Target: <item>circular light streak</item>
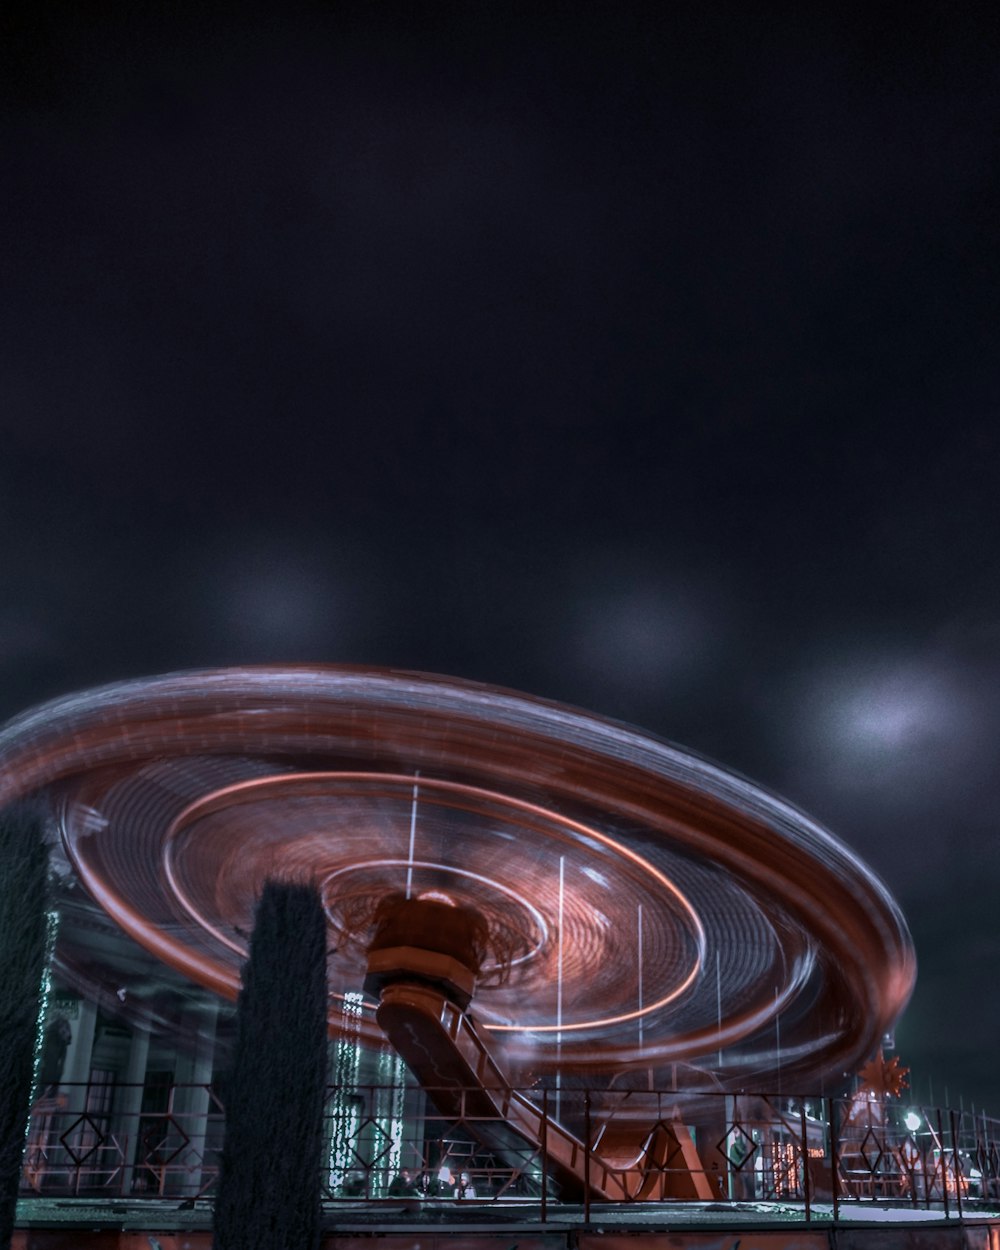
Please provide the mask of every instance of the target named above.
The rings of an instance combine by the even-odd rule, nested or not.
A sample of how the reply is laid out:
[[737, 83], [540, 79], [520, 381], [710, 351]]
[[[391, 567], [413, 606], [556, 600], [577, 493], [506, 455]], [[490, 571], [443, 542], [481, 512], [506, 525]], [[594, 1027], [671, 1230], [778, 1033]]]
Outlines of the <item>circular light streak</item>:
[[[688, 991], [701, 971], [705, 942], [704, 929], [692, 904], [678, 887], [646, 859], [592, 827], [528, 803], [465, 784], [379, 773], [299, 773], [267, 776], [220, 789], [186, 808], [169, 826], [162, 841], [162, 870], [167, 886], [187, 914], [216, 941], [245, 958], [247, 944], [235, 942], [192, 897], [178, 872], [178, 847], [186, 837], [198, 845], [203, 844], [213, 816], [250, 810], [250, 823], [261, 798], [270, 807], [310, 799], [319, 803], [317, 818], [321, 825], [327, 804], [348, 806], [353, 820], [366, 820], [358, 799], [411, 801], [415, 785], [422, 810], [439, 806], [462, 816], [487, 815], [492, 835], [499, 817], [511, 827], [532, 834], [531, 856], [536, 859], [544, 853], [546, 840], [588, 854], [590, 845], [602, 848], [614, 859], [618, 856], [651, 880], [650, 900], [663, 914], [673, 910], [689, 930], [692, 949], [681, 974], [667, 992], [635, 1010], [559, 1023], [536, 1020], [487, 1021], [487, 1026], [497, 1032], [565, 1033], [604, 1028], [659, 1012]], [[383, 870], [382, 893], [404, 884], [408, 872], [431, 870], [482, 888], [471, 890], [464, 900], [491, 918], [489, 895], [493, 890], [516, 902], [530, 915], [551, 955], [558, 948], [558, 936], [553, 938], [552, 898], [547, 899], [550, 919], [515, 886], [457, 865], [389, 856], [376, 860], [360, 860], [351, 854], [347, 862], [324, 872], [322, 884], [372, 868]], [[215, 911], [237, 910], [226, 897], [226, 869], [218, 864], [216, 873], [208, 878]], [[323, 865], [322, 848], [309, 856], [308, 865], [314, 876]], [[467, 823], [459, 852], [468, 855], [474, 828]], [[517, 860], [506, 855], [497, 870], [516, 868]], [[132, 934], [148, 945], [148, 935], [140, 924]], [[266, 866], [250, 874], [258, 881], [266, 875]], [[528, 955], [511, 961], [512, 969], [525, 963]], [[406, 830], [393, 830], [401, 844]], [[595, 871], [585, 864], [581, 870], [587, 877]], [[548, 980], [554, 972], [550, 958]]]
[[[478, 1019], [503, 1036], [513, 1069], [592, 1071], [696, 1061], [737, 1089], [781, 1069], [783, 1083], [845, 1069], [864, 1058], [906, 1005], [915, 975], [907, 927], [888, 892], [855, 855], [801, 812], [741, 778], [624, 725], [514, 692], [426, 675], [344, 668], [263, 668], [169, 675], [72, 696], [27, 713], [0, 730], [0, 801], [48, 788], [58, 800], [65, 849], [90, 895], [149, 951], [219, 993], [235, 996], [254, 900], [266, 875], [323, 882], [338, 943], [329, 957], [333, 991], [355, 997], [363, 975], [363, 941], [344, 936], [336, 918], [345, 898], [393, 889], [435, 890], [476, 908], [519, 941], [507, 986], [484, 982], [473, 1005]], [[365, 1015], [361, 1035], [376, 1040], [375, 1024]]]

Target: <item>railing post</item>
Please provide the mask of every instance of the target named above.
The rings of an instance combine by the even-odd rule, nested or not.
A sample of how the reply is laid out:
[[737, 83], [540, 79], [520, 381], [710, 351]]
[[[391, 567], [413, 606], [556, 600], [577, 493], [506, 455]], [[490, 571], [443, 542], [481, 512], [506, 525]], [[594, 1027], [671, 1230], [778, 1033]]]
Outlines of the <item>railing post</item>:
[[809, 1173], [809, 1161], [806, 1112], [804, 1099], [800, 1104], [801, 1136], [801, 1156], [803, 1193], [805, 1205], [805, 1219], [808, 1224], [811, 1220], [811, 1187]]
[[590, 1191], [591, 1151], [591, 1098], [589, 1088], [584, 1095], [584, 1118], [585, 1122], [584, 1153], [584, 1225], [590, 1225], [590, 1209], [591, 1195]]
[[928, 1110], [923, 1109], [927, 1128], [927, 1135], [930, 1145], [922, 1151], [921, 1155], [923, 1174], [925, 1209], [930, 1210], [932, 1202], [932, 1194], [935, 1171], [928, 1169], [928, 1152], [933, 1163], [934, 1138], [931, 1117]]
[[912, 1196], [912, 1205], [916, 1208], [919, 1204], [917, 1162], [919, 1158], [919, 1146], [916, 1140], [914, 1129], [914, 1135], [912, 1139], [913, 1145], [912, 1151], [908, 1151], [906, 1156]]
[[833, 1224], [838, 1223], [839, 1215], [840, 1182], [839, 1177], [839, 1152], [837, 1138], [838, 1129], [835, 1120], [835, 1110], [834, 1101], [831, 1096], [827, 1101], [827, 1115], [830, 1137], [831, 1173], [832, 1207]]
[[545, 1086], [542, 1091], [542, 1118], [540, 1135], [542, 1183], [541, 1196], [541, 1222], [546, 1224], [547, 1216], [547, 1193], [548, 1171], [547, 1146], [548, 1128], [548, 1090]]
[[950, 1217], [950, 1208], [947, 1177], [947, 1165], [944, 1146], [941, 1110], [937, 1107], [936, 1111], [938, 1148], [940, 1164], [944, 1214], [946, 1219]]
[[963, 1175], [958, 1145], [958, 1133], [956, 1125], [956, 1113], [952, 1108], [949, 1113], [952, 1139], [952, 1150], [954, 1163], [956, 1186], [956, 1200], [958, 1219], [963, 1220], [962, 1182]]

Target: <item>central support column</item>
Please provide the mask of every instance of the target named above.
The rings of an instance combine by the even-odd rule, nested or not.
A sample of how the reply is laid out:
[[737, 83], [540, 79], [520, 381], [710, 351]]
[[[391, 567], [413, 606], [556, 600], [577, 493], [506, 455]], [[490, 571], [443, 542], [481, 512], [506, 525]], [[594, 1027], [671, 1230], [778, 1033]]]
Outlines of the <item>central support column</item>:
[[[586, 1192], [607, 1200], [660, 1197], [683, 1181], [685, 1197], [705, 1201], [717, 1198], [684, 1125], [660, 1123], [645, 1131], [632, 1129], [627, 1143], [620, 1133], [615, 1134], [610, 1158], [577, 1138], [556, 1121], [543, 1121], [542, 1112], [532, 1101], [513, 1089], [489, 1043], [467, 1012], [487, 952], [488, 927], [482, 917], [439, 896], [408, 899], [398, 896], [383, 900], [375, 914], [375, 934], [369, 948], [365, 990], [378, 996], [377, 1022], [442, 1114], [458, 1119], [490, 1150], [523, 1163], [525, 1145], [539, 1151], [544, 1140], [548, 1164], [568, 1196], [579, 1198]], [[601, 1133], [609, 1147], [612, 1135]]]

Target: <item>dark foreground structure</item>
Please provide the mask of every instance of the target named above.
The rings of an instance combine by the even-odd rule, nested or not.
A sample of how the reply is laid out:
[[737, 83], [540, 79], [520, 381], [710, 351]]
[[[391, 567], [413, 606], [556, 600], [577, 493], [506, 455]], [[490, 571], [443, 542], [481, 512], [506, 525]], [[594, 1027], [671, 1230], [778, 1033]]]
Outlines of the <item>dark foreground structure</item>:
[[46, 957], [47, 915], [47, 858], [42, 834], [43, 820], [41, 811], [23, 803], [0, 812], [0, 1011], [0, 1249], [8, 1247], [15, 1219], [15, 1205], [19, 1186], [25, 1125], [29, 1114], [35, 1071], [35, 1042]]
[[235, 1051], [225, 1087], [225, 1132], [214, 1208], [215, 1250], [247, 1250], [256, 1245], [272, 1250], [316, 1250], [321, 1230], [321, 1160], [323, 1141], [323, 1099], [326, 1077], [326, 923], [317, 889], [308, 885], [267, 880], [255, 910], [254, 927], [237, 1007]]
[[615, 722], [511, 692], [417, 674], [329, 668], [233, 670], [173, 675], [72, 696], [26, 714], [0, 731], [0, 803], [43, 793], [52, 806], [58, 940], [38, 1031], [64, 1037], [61, 1071], [35, 1103], [26, 1147], [17, 1245], [58, 1245], [69, 1216], [81, 1245], [206, 1246], [221, 1157], [267, 1149], [246, 1127], [224, 1145], [227, 1078], [239, 1046], [233, 1010], [262, 883], [273, 878], [317, 888], [326, 925], [327, 1047], [321, 1154], [325, 1245], [578, 1245], [641, 1234], [670, 1245], [733, 1245], [745, 1232], [761, 1245], [861, 1244], [856, 1212], [883, 1213], [868, 1240], [889, 1235], [883, 1207], [894, 1206], [900, 1244], [991, 1235], [979, 1217], [1000, 1200], [995, 1125], [983, 1118], [908, 1107], [900, 1070], [881, 1050], [911, 992], [916, 968], [906, 924], [886, 889], [846, 847], [792, 806], [713, 765]]

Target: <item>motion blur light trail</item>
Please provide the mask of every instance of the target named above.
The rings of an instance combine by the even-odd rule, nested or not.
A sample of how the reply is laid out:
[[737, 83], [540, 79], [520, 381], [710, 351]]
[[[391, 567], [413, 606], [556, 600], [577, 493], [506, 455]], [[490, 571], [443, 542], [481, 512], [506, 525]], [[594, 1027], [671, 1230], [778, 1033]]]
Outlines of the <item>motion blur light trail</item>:
[[[452, 679], [391, 671], [328, 667], [236, 669], [186, 673], [128, 682], [54, 701], [19, 717], [0, 731], [0, 801], [47, 789], [56, 803], [65, 850], [87, 890], [124, 930], [168, 964], [223, 995], [235, 997], [256, 895], [268, 875], [321, 883], [330, 925], [331, 1030], [342, 1028], [344, 998], [356, 1001], [365, 973], [366, 925], [375, 901], [393, 892], [442, 894], [480, 913], [494, 947], [476, 990], [476, 1019], [502, 1037], [511, 1076], [553, 1070], [582, 1074], [656, 1068], [679, 1060], [707, 1069], [707, 1079], [732, 1088], [766, 1084], [778, 1072], [789, 1089], [861, 1063], [900, 1014], [912, 990], [916, 966], [905, 922], [885, 888], [850, 851], [802, 813], [737, 776], [631, 728], [525, 695]], [[378, 1040], [372, 1001], [365, 999], [359, 1027], [362, 1039]]]

